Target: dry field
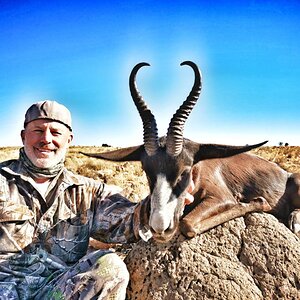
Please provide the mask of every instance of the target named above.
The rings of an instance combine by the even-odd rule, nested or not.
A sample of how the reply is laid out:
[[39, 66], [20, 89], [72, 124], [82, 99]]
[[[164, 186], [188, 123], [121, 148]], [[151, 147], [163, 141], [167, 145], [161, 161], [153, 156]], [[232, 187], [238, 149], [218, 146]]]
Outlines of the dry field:
[[[147, 196], [148, 192], [146, 177], [141, 168], [140, 163], [136, 162], [126, 162], [116, 163], [88, 157], [81, 154], [80, 152], [89, 152], [87, 153], [109, 151], [117, 148], [89, 146], [80, 147], [82, 146], [70, 146], [66, 160], [66, 167], [70, 170], [75, 173], [102, 181], [106, 183], [118, 185], [123, 188], [123, 194], [132, 201], [136, 202]], [[19, 147], [0, 147], [0, 162], [11, 159], [17, 158], [19, 154]]]
[[[78, 146], [72, 146], [69, 151], [66, 161], [67, 168], [76, 173], [96, 179], [104, 181], [105, 183], [118, 185], [122, 187], [124, 195], [131, 200], [135, 202], [138, 201], [146, 196], [148, 192], [146, 177], [141, 168], [140, 163], [124, 162], [120, 163], [108, 162], [103, 160], [87, 157], [81, 154], [80, 151], [85, 152], [101, 152], [114, 149], [114, 148], [87, 146], [82, 147]], [[252, 152], [279, 165], [284, 169], [290, 172], [300, 172], [300, 147], [290, 146], [283, 146], [279, 147], [263, 147], [253, 150]], [[19, 147], [0, 147], [0, 161], [2, 161], [18, 157]]]

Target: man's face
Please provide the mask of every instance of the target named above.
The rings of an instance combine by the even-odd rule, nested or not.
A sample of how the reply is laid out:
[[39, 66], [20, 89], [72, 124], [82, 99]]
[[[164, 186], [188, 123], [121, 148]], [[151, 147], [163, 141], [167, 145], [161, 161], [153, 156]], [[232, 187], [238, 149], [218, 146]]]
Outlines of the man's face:
[[53, 166], [60, 162], [65, 156], [68, 148], [72, 140], [73, 136], [70, 130], [64, 125], [58, 122], [44, 119], [40, 119], [31, 121], [21, 133], [22, 140], [24, 147], [25, 152], [27, 156], [35, 166], [42, 168], [48, 168]]

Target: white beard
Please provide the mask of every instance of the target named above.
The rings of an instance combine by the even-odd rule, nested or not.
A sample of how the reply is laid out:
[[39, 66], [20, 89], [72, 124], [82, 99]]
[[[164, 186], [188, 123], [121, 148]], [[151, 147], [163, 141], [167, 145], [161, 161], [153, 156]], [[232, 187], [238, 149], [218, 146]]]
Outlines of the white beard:
[[56, 165], [62, 161], [65, 158], [67, 151], [68, 148], [66, 147], [62, 149], [56, 151], [55, 155], [51, 155], [51, 157], [47, 158], [37, 158], [32, 148], [25, 145], [24, 146], [24, 150], [27, 156], [34, 165], [39, 168], [50, 168]]

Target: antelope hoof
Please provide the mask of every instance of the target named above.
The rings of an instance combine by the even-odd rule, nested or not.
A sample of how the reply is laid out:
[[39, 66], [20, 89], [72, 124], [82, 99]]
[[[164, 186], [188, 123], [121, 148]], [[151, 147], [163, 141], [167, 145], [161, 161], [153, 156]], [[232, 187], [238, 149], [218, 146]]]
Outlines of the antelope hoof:
[[289, 219], [289, 226], [290, 230], [294, 233], [299, 237], [300, 237], [300, 209], [296, 209], [290, 214]]
[[194, 237], [197, 234], [194, 228], [188, 221], [183, 219], [182, 221], [181, 219], [180, 226], [180, 232], [186, 237], [190, 239]]
[[258, 207], [256, 208], [265, 212], [270, 211], [272, 209], [270, 205], [264, 197], [256, 197], [251, 200], [251, 202], [256, 203], [254, 204]]

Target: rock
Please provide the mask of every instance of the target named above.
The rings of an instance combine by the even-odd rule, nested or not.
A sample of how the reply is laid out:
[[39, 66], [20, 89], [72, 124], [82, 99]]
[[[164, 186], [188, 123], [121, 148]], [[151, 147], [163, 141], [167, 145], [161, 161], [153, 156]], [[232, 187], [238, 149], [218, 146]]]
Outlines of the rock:
[[173, 240], [166, 244], [158, 244], [154, 242], [140, 242], [135, 244], [125, 259], [131, 278], [128, 288], [127, 297], [131, 300], [156, 300], [167, 299], [171, 300], [232, 299], [245, 299], [249, 300], [268, 299], [300, 299], [300, 239], [274, 217], [270, 214], [260, 213], [252, 213], [228, 222], [190, 240], [185, 239], [182, 235], [178, 234]]

